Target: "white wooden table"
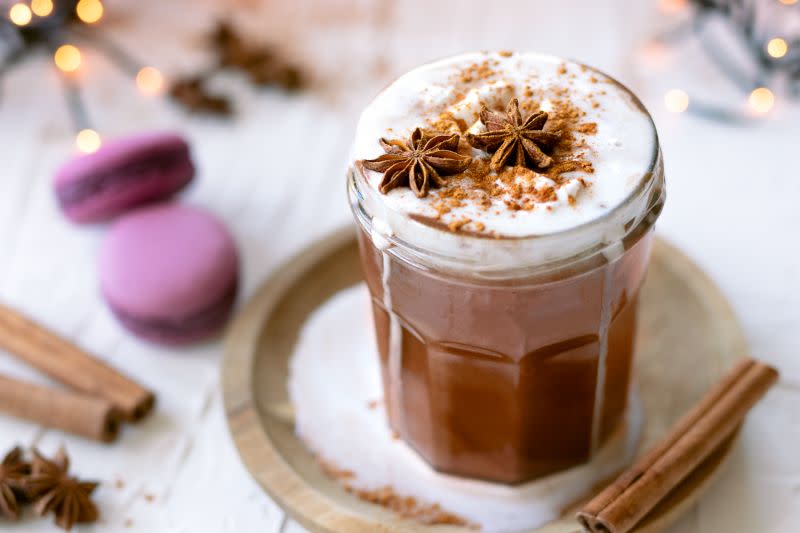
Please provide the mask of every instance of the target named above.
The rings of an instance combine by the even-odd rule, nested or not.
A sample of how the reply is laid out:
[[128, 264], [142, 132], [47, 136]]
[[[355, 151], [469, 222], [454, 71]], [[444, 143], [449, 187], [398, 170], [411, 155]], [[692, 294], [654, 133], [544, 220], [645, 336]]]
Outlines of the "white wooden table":
[[[530, 49], [579, 58], [616, 75], [638, 92], [656, 117], [667, 164], [669, 199], [658, 231], [687, 251], [724, 289], [744, 323], [754, 354], [780, 367], [784, 379], [753, 413], [729, 467], [709, 493], [673, 528], [672, 532], [794, 532], [800, 519], [800, 325], [799, 178], [797, 166], [798, 106], [781, 105], [776, 115], [756, 126], [732, 127], [664, 110], [662, 91], [685, 80], [673, 71], [644, 70], [630, 59], [658, 23], [652, 4], [633, 0], [504, 1], [440, 0], [295, 0], [161, 1], [115, 2], [109, 8], [107, 32], [132, 52], [170, 74], [203, 65], [202, 32], [218, 14], [233, 9], [243, 26], [268, 42], [286, 39], [286, 50], [315, 72], [315, 88], [299, 96], [252, 89], [235, 76], [218, 79], [220, 88], [232, 94], [240, 114], [232, 121], [190, 117], [163, 100], [138, 95], [133, 84], [98, 53], [87, 52], [83, 74], [94, 125], [106, 137], [155, 128], [179, 128], [191, 138], [200, 175], [183, 200], [209, 208], [229, 224], [241, 249], [244, 277], [243, 298], [247, 298], [270, 271], [307, 243], [351, 220], [344, 194], [344, 169], [357, 111], [392, 77], [425, 60], [471, 49]], [[221, 345], [219, 341], [179, 352], [141, 343], [121, 330], [99, 298], [94, 261], [105, 227], [79, 228], [65, 222], [57, 210], [49, 182], [56, 166], [72, 152], [73, 136], [56, 79], [46, 58], [21, 65], [4, 81], [0, 109], [0, 298], [108, 360], [159, 393], [157, 413], [140, 426], [128, 428], [112, 447], [96, 444], [0, 416], [0, 450], [17, 443], [37, 446], [49, 454], [65, 442], [79, 474], [104, 482], [97, 494], [103, 521], [80, 531], [202, 532], [301, 531], [265, 496], [243, 468], [226, 430], [218, 382]], [[46, 383], [45, 379], [0, 352], [0, 371]], [[31, 517], [18, 525], [0, 524], [0, 529], [16, 532], [51, 531], [55, 527]]]

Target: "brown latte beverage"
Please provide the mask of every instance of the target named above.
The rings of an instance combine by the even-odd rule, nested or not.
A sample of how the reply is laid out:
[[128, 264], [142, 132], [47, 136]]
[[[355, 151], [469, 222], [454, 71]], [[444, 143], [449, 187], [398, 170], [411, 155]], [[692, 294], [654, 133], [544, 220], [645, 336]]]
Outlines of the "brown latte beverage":
[[413, 70], [385, 89], [362, 114], [356, 134], [348, 188], [359, 231], [362, 262], [372, 299], [389, 422], [394, 431], [440, 472], [507, 483], [519, 483], [588, 461], [623, 420], [630, 390], [638, 293], [650, 255], [652, 228], [664, 201], [663, 169], [656, 134], [651, 119], [636, 97], [612, 78], [582, 65], [536, 54], [485, 53], [458, 56]]

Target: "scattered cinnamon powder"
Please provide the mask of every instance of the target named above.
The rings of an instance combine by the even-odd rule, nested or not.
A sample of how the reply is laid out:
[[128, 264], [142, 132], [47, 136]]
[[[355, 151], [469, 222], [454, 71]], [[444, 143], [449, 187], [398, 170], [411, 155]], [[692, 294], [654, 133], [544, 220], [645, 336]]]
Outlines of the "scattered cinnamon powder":
[[[487, 56], [486, 60], [473, 63], [455, 73], [451, 79], [453, 90], [451, 96], [431, 111], [432, 118], [427, 121], [426, 129], [432, 132], [455, 133], [462, 137], [458, 150], [461, 154], [474, 156], [473, 161], [463, 173], [447, 177], [445, 186], [430, 190], [432, 213], [426, 223], [439, 223], [454, 232], [461, 231], [485, 232], [486, 228], [483, 223], [465, 217], [455, 220], [445, 218], [455, 209], [471, 204], [485, 212], [507, 209], [513, 211], [531, 211], [539, 205], [557, 201], [559, 189], [568, 181], [577, 178], [574, 173], [592, 174], [594, 170], [588, 158], [591, 150], [584, 137], [597, 134], [596, 122], [581, 122], [587, 113], [572, 102], [571, 89], [567, 86], [532, 87], [531, 83], [515, 88], [506, 83], [498, 83], [495, 92], [487, 97], [486, 105], [503, 107], [512, 94], [520, 98], [520, 108], [525, 116], [540, 111], [543, 103], [547, 102], [548, 119], [544, 130], [560, 134], [560, 141], [550, 152], [553, 162], [548, 168], [535, 171], [526, 168], [508, 167], [498, 174], [489, 168], [489, 155], [475, 157], [474, 151], [463, 137], [477, 119], [479, 108], [474, 110], [473, 118], [456, 117], [448, 110], [463, 100], [476, 83], [490, 80], [502, 82], [501, 73], [495, 68], [500, 62]], [[576, 75], [569, 72], [567, 64], [561, 64], [556, 72], [572, 82]], [[514, 55], [509, 50], [498, 53], [504, 58]], [[590, 100], [590, 105], [596, 109], [600, 104], [595, 100]], [[601, 81], [595, 76], [590, 76], [592, 84]], [[577, 200], [571, 195], [567, 201], [573, 205]], [[580, 183], [585, 189], [589, 184], [581, 179]], [[581, 72], [587, 72], [587, 68], [581, 65]]]
[[465, 217], [459, 220], [450, 222], [447, 227], [452, 231], [455, 232], [459, 230], [464, 226], [468, 224], [472, 221], [470, 218]]
[[344, 481], [349, 480], [355, 477], [354, 472], [345, 469], [341, 469], [317, 456], [316, 458], [324, 473], [335, 480], [340, 481]]
[[[430, 128], [432, 132], [441, 133], [451, 133], [462, 134], [467, 130], [469, 126], [463, 119], [454, 117], [450, 112], [444, 112], [435, 119], [429, 122]], [[463, 99], [463, 95], [461, 95], [461, 99]]]
[[413, 519], [425, 525], [451, 525], [479, 529], [479, 527], [454, 514], [445, 511], [437, 504], [422, 504], [412, 497], [403, 497], [399, 495], [390, 487], [386, 487], [374, 490], [362, 490], [349, 487], [347, 490], [364, 500], [388, 508], [404, 517]]
[[476, 526], [456, 515], [443, 510], [439, 504], [424, 504], [411, 497], [401, 497], [390, 487], [385, 487], [373, 490], [358, 489], [352, 486], [351, 482], [355, 475], [352, 471], [339, 468], [317, 456], [317, 460], [325, 474], [338, 482], [347, 491], [366, 501], [388, 508], [406, 518], [414, 519], [426, 525], [455, 525], [465, 527], [476, 528]]
[[377, 408], [382, 404], [382, 400], [380, 399], [376, 399], [368, 402], [367, 407], [372, 410], [376, 409]]
[[498, 75], [497, 71], [491, 68], [499, 63], [488, 59], [481, 62], [469, 65], [456, 75], [454, 82], [464, 84], [469, 84], [478, 81], [490, 80]]

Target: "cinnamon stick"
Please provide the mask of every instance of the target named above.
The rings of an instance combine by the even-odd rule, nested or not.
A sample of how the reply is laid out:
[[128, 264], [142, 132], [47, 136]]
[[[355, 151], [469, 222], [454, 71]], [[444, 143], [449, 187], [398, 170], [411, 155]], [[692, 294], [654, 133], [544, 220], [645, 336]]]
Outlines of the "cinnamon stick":
[[0, 411], [4, 413], [49, 427], [59, 429], [76, 435], [103, 442], [111, 442], [117, 438], [121, 422], [121, 415], [109, 401], [82, 394], [48, 388], [0, 375]]
[[141, 419], [151, 411], [155, 401], [153, 393], [49, 330], [5, 306], [0, 305], [0, 347], [14, 354], [24, 361], [65, 384], [88, 395], [104, 398], [114, 405], [126, 420], [133, 421]]
[[752, 359], [745, 359], [736, 365], [733, 370], [707, 393], [702, 400], [679, 421], [662, 441], [586, 505], [576, 516], [585, 529], [593, 533], [627, 533], [661, 500], [696, 468], [735, 431], [748, 412], [777, 380], [778, 374], [776, 370]]

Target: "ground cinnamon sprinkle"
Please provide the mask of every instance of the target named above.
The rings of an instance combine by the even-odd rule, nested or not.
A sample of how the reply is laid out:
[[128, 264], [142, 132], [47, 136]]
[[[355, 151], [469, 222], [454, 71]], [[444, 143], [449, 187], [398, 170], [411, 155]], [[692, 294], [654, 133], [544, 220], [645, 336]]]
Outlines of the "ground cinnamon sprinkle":
[[318, 457], [317, 460], [324, 473], [328, 476], [338, 481], [345, 481], [354, 478], [355, 476], [354, 472], [345, 469], [341, 469], [330, 463]]
[[469, 218], [465, 217], [459, 220], [453, 221], [448, 224], [448, 228], [454, 232], [473, 221]]
[[[591, 151], [585, 137], [597, 134], [597, 122], [583, 122], [587, 113], [572, 101], [575, 97], [570, 87], [577, 74], [569, 71], [567, 63], [559, 65], [556, 72], [566, 80], [564, 84], [539, 87], [532, 80], [539, 75], [533, 71], [525, 83], [518, 86], [503, 77], [497, 67], [501, 62], [487, 55], [485, 60], [472, 63], [454, 73], [449, 80], [452, 85], [451, 95], [431, 108], [425, 129], [432, 135], [439, 133], [457, 134], [462, 138], [457, 152], [473, 157], [473, 161], [466, 170], [459, 174], [447, 176], [444, 186], [430, 190], [431, 215], [420, 216], [428, 223], [439, 224], [454, 232], [473, 232], [487, 236], [485, 224], [476, 217], [453, 217], [453, 210], [470, 205], [487, 214], [497, 210], [530, 211], [541, 205], [558, 201], [558, 190], [565, 184], [594, 171], [589, 158]], [[494, 109], [503, 109], [511, 97], [517, 96], [524, 116], [540, 111], [547, 111], [548, 119], [544, 130], [558, 133], [561, 139], [550, 154], [554, 161], [548, 168], [535, 171], [520, 167], [508, 167], [498, 174], [489, 169], [490, 154], [478, 153], [467, 142], [464, 136], [478, 124], [480, 105], [470, 105], [466, 110], [456, 111], [476, 86], [487, 87], [486, 80], [493, 87], [480, 103]], [[588, 105], [597, 108], [600, 104], [593, 98], [602, 92], [598, 91], [586, 96]], [[513, 52], [505, 51], [497, 53], [502, 58], [513, 57]], [[577, 199], [571, 194], [566, 201], [574, 206]], [[579, 185], [585, 189], [589, 184], [581, 179]], [[596, 76], [590, 76], [592, 84], [600, 81]], [[550, 211], [553, 205], [545, 205]]]
[[413, 497], [401, 497], [390, 487], [373, 490], [362, 490], [349, 487], [347, 490], [364, 500], [388, 508], [404, 517], [413, 519], [425, 525], [451, 525], [479, 529], [479, 527], [454, 514], [445, 511], [437, 504], [428, 505], [420, 503]]
[[[597, 133], [597, 123], [580, 123], [584, 113], [567, 99], [563, 98], [548, 98], [550, 118], [546, 127], [550, 131], [558, 131], [562, 140], [553, 152], [554, 162], [548, 169], [537, 172], [523, 167], [508, 167], [498, 173], [490, 171], [488, 157], [474, 159], [468, 168], [459, 175], [448, 178], [446, 186], [431, 192], [434, 199], [431, 204], [435, 211], [434, 220], [440, 220], [454, 209], [470, 203], [486, 212], [499, 204], [512, 211], [534, 210], [538, 204], [553, 202], [558, 199], [557, 190], [568, 180], [563, 174], [579, 172], [592, 174], [593, 168], [583, 152], [586, 143], [578, 135], [593, 135]], [[480, 233], [485, 230], [485, 224], [463, 217], [446, 223], [450, 231], [474, 230]], [[540, 110], [544, 97], [535, 98], [534, 91], [528, 88], [534, 97], [520, 102], [525, 113], [532, 113]], [[455, 122], [451, 117], [440, 116], [440, 120], [451, 125]], [[458, 149], [463, 153], [469, 153], [470, 146], [462, 146]], [[460, 131], [466, 130], [466, 124], [458, 124]], [[574, 205], [575, 201], [573, 197], [567, 201]], [[585, 187], [587, 182], [580, 180], [581, 186]]]
[[488, 80], [497, 75], [497, 72], [492, 67], [492, 63], [488, 59], [479, 63], [474, 63], [468, 66], [460, 72], [456, 80], [461, 83], [466, 84], [476, 81]]
[[348, 492], [355, 495], [361, 499], [388, 508], [406, 518], [414, 519], [426, 525], [454, 525], [473, 528], [478, 528], [466, 520], [441, 508], [440, 504], [424, 504], [411, 497], [401, 497], [390, 486], [372, 490], [359, 489], [352, 486], [351, 482], [356, 475], [350, 470], [339, 468], [327, 461], [317, 456], [317, 461], [325, 474], [336, 481]]
[[[454, 117], [450, 112], [444, 112], [437, 117], [436, 119], [429, 122], [431, 132], [444, 133], [452, 133], [461, 134], [465, 132], [469, 126], [467, 124], [463, 119]], [[456, 103], [465, 97], [462, 95], [456, 95], [457, 100], [454, 102]]]

